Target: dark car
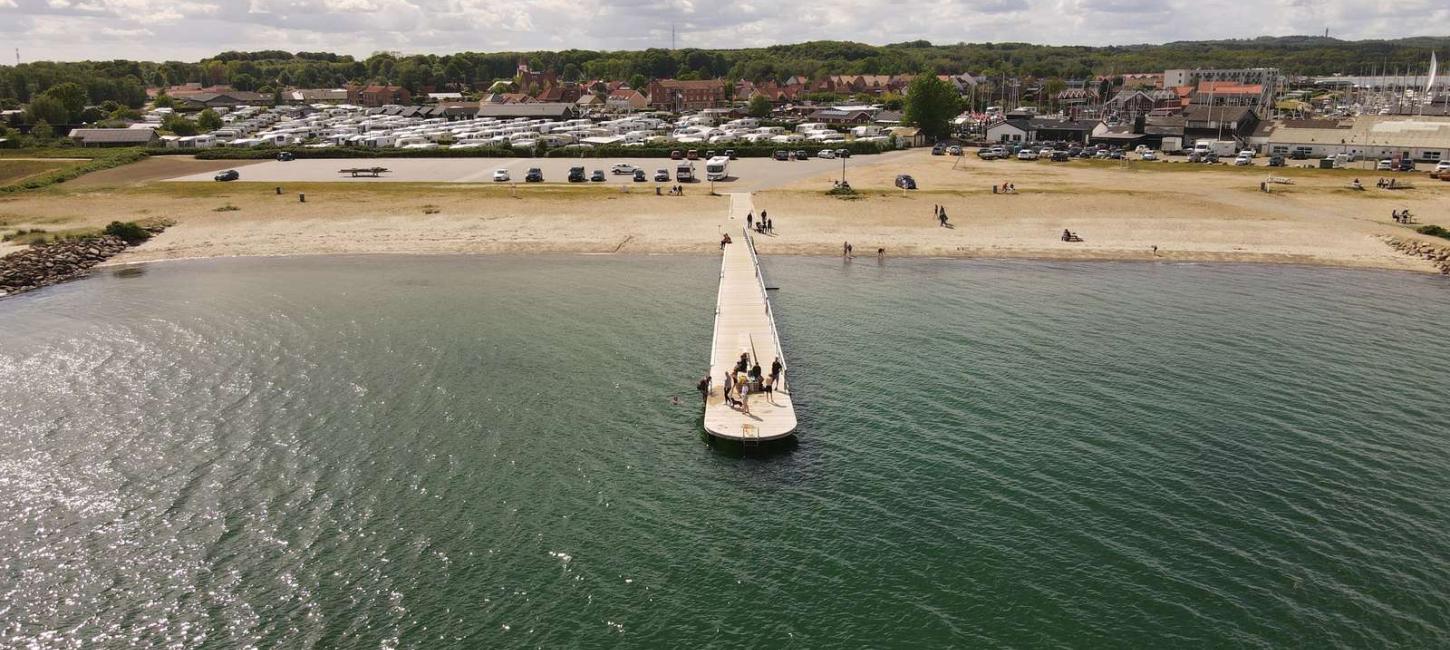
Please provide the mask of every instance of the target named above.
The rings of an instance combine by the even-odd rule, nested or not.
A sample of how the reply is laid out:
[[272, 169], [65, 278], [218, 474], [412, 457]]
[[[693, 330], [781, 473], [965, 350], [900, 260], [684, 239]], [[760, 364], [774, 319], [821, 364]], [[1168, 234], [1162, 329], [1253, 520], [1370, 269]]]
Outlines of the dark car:
[[277, 154], [276, 159], [283, 162], [291, 161], [295, 160], [295, 156], [292, 152], [288, 152], [284, 151]]
[[214, 176], [215, 181], [223, 182], [239, 180], [240, 176], [239, 172], [235, 170], [226, 170], [219, 173]]
[[945, 145], [940, 144], [934, 145], [931, 151], [931, 155], [936, 156], [944, 155], [946, 151]]
[[684, 154], [679, 150], [672, 150], [669, 157], [673, 160], [680, 160], [684, 158]]
[[773, 158], [778, 161], [785, 161], [789, 160], [790, 156], [789, 152], [782, 150], [776, 150], [773, 154]]
[[849, 158], [851, 155], [851, 151], [845, 148], [841, 148], [836, 150], [835, 152], [838, 158]]
[[902, 189], [909, 190], [916, 190], [917, 186], [915, 180], [909, 175], [898, 175], [895, 180], [895, 186]]
[[633, 182], [647, 182], [647, 176], [644, 170], [637, 170], [633, 173]]
[[544, 177], [540, 168], [530, 168], [527, 172], [525, 178], [525, 182], [544, 182]]
[[591, 175], [589, 180], [592, 182], [604, 182], [606, 179], [605, 171], [596, 169]]
[[1051, 155], [1051, 162], [1066, 162], [1070, 160], [1069, 154], [1065, 151], [1055, 150]]
[[809, 157], [809, 152], [802, 150], [798, 150], [794, 152], [795, 160], [807, 160]]
[[699, 160], [699, 154], [698, 150], [691, 149], [686, 152], [685, 158], [689, 160]]
[[657, 182], [667, 182], [671, 180], [670, 172], [666, 169], [659, 169], [656, 173], [654, 180]]
[[716, 156], [715, 150], [707, 150], [704, 156], [707, 160]]
[[1268, 165], [1270, 167], [1285, 167], [1285, 160], [1283, 156], [1278, 155], [1274, 155], [1269, 158]]
[[1393, 171], [1402, 172], [1410, 172], [1415, 171], [1415, 165], [1414, 161], [1408, 158], [1402, 158], [1397, 165], [1393, 167]]
[[584, 182], [587, 180], [585, 168], [581, 166], [570, 167], [567, 180], [570, 182]]
[[732, 149], [727, 149], [723, 154], [731, 160], [736, 160], [737, 156], [736, 151]]
[[1291, 153], [1290, 159], [1295, 160], [1308, 160], [1308, 153], [1303, 150], [1296, 150]]

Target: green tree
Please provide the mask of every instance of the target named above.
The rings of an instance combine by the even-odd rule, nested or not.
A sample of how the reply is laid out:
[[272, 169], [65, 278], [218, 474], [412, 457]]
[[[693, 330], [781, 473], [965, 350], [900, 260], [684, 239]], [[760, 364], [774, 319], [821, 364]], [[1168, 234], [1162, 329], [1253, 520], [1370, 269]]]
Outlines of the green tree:
[[916, 76], [908, 86], [903, 123], [917, 127], [933, 141], [949, 136], [951, 129], [950, 121], [960, 112], [961, 100], [955, 90], [948, 84], [932, 74], [922, 74]]
[[94, 123], [104, 119], [108, 116], [106, 112], [97, 107], [87, 107], [81, 111], [77, 118], [78, 122], [89, 123]]
[[571, 62], [565, 64], [562, 74], [563, 81], [575, 82], [580, 81], [583, 77], [582, 71], [577, 64]]
[[153, 103], [155, 108], [175, 108], [175, 101], [163, 91], [158, 94]]
[[628, 83], [630, 88], [637, 91], [644, 92], [649, 81], [645, 75], [636, 73], [629, 78]]
[[44, 141], [51, 140], [54, 136], [53, 128], [43, 119], [33, 123], [30, 134], [33, 138]]
[[34, 124], [42, 122], [53, 124], [66, 124], [70, 122], [70, 113], [64, 104], [59, 99], [43, 94], [34, 98], [27, 108], [26, 117], [27, 122]]
[[120, 121], [139, 121], [144, 118], [139, 111], [128, 107], [122, 106], [110, 113], [109, 119]]
[[69, 116], [73, 117], [78, 116], [88, 103], [88, 94], [82, 86], [73, 82], [66, 82], [48, 88], [42, 95], [56, 99], [64, 105]]
[[196, 135], [197, 131], [197, 124], [177, 114], [174, 114], [167, 117], [162, 124], [162, 128], [178, 136], [189, 136]]
[[209, 132], [221, 128], [223, 122], [220, 116], [211, 108], [206, 108], [197, 115], [196, 124], [200, 130]]
[[750, 99], [748, 107], [748, 114], [753, 117], [758, 118], [766, 118], [770, 116], [772, 111], [772, 106], [770, 102], [764, 95], [756, 94]]

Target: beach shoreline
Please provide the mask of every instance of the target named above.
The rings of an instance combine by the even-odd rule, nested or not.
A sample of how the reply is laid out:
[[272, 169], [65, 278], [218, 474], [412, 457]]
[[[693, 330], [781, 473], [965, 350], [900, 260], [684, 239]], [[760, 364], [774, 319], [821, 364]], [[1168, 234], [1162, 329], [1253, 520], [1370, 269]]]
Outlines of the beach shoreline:
[[[840, 256], [843, 243], [851, 242], [858, 258], [874, 257], [884, 247], [886, 257], [1271, 264], [1439, 272], [1433, 263], [1394, 249], [1391, 238], [1437, 242], [1389, 219], [1391, 210], [1411, 208], [1421, 223], [1450, 223], [1450, 183], [1427, 184], [1411, 193], [1349, 192], [1349, 175], [1333, 171], [1287, 169], [1295, 183], [1259, 192], [1263, 170], [1200, 168], [1179, 164], [1106, 165], [1083, 162], [1060, 164], [954, 158], [915, 151], [851, 159], [847, 176], [859, 193], [851, 201], [825, 195], [840, 170], [811, 175], [782, 173], [777, 183], [758, 178], [747, 184], [721, 184], [711, 196], [703, 183], [688, 185], [684, 196], [655, 195], [652, 187], [552, 183], [521, 185], [450, 182], [178, 182], [159, 177], [187, 165], [176, 161], [133, 165], [134, 182], [112, 169], [101, 180], [0, 199], [0, 219], [8, 227], [97, 227], [113, 220], [164, 219], [174, 224], [159, 236], [106, 262], [110, 266], [175, 259], [344, 254], [717, 254], [721, 235], [745, 225], [728, 217], [729, 191], [750, 189], [756, 209], [769, 214], [776, 232], [756, 237], [761, 255]], [[893, 188], [894, 177], [903, 172], [912, 174], [922, 189], [911, 193]], [[933, 215], [939, 205], [947, 210], [950, 227], [941, 227]], [[990, 191], [1005, 181], [1017, 187], [1012, 195]], [[1061, 241], [1063, 229], [1082, 237], [1082, 242]]]

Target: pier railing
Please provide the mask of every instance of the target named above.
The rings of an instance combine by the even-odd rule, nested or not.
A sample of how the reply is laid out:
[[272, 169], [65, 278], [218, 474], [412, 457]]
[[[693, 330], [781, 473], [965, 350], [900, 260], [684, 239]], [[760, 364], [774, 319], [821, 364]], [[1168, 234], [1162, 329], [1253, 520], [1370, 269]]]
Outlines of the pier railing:
[[[780, 376], [782, 392], [789, 392], [787, 379], [789, 369], [784, 356], [780, 337], [777, 328], [771, 302], [768, 294], [752, 236], [749, 227], [744, 228], [745, 241], [749, 251], [759, 290], [763, 300], [775, 345], [775, 353], [782, 366]], [[757, 356], [756, 363], [760, 362]]]

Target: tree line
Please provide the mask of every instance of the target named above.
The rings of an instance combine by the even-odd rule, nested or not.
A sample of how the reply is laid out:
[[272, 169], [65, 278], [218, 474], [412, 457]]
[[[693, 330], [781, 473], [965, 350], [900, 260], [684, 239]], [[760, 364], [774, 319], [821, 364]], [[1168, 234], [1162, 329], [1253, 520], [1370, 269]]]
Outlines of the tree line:
[[320, 52], [225, 52], [197, 62], [104, 61], [40, 62], [0, 67], [0, 104], [9, 107], [28, 102], [55, 86], [71, 83], [83, 89], [88, 106], [107, 101], [137, 109], [146, 101], [145, 88], [187, 83], [228, 84], [237, 89], [267, 93], [285, 87], [338, 87], [351, 83], [377, 82], [401, 85], [416, 93], [426, 88], [483, 89], [496, 80], [513, 78], [520, 60], [536, 71], [551, 70], [564, 80], [606, 79], [635, 80], [659, 78], [782, 81], [795, 76], [816, 79], [825, 75], [967, 73], [993, 78], [1064, 79], [1199, 67], [1225, 68], [1274, 66], [1291, 75], [1360, 74], [1378, 70], [1424, 69], [1431, 50], [1450, 51], [1450, 38], [1349, 41], [1319, 37], [1268, 37], [1256, 39], [1097, 47], [996, 43], [937, 45], [922, 40], [877, 46], [843, 41], [817, 41], [757, 48], [618, 51], [579, 50], [408, 55], [385, 51], [363, 58]]

